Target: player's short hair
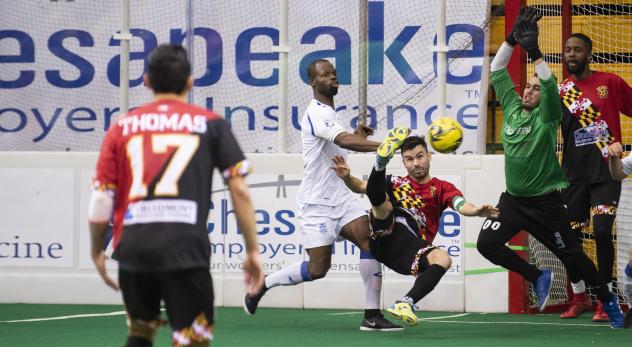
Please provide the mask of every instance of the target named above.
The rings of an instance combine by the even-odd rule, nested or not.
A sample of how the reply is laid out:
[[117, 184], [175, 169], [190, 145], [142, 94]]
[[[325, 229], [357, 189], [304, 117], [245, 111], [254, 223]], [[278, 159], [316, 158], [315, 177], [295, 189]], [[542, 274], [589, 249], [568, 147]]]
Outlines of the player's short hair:
[[185, 89], [191, 73], [191, 67], [187, 55], [187, 51], [180, 45], [162, 44], [153, 50], [149, 56], [147, 74], [152, 90], [156, 93], [172, 93], [181, 94]]
[[568, 37], [570, 38], [575, 37], [573, 38], [577, 38], [581, 40], [586, 44], [588, 51], [588, 52], [592, 52], [592, 48], [593, 44], [592, 41], [589, 36], [586, 35], [582, 33], [573, 33]]
[[428, 150], [427, 144], [424, 137], [422, 136], [418, 136], [414, 135], [416, 136], [410, 136], [405, 139], [402, 143], [401, 147], [400, 148], [402, 155], [403, 156], [404, 151], [410, 150], [418, 146], [422, 146], [427, 152]]
[[310, 81], [315, 78], [317, 73], [316, 69], [316, 65], [319, 63], [324, 62], [330, 63], [328, 60], [324, 59], [316, 59], [309, 64], [307, 68], [307, 76]]

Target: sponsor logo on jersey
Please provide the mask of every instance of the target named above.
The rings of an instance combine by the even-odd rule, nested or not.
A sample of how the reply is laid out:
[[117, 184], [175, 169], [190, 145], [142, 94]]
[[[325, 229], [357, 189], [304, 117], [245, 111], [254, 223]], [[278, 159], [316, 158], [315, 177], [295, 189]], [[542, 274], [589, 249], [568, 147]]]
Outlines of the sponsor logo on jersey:
[[504, 130], [506, 135], [510, 136], [515, 135], [524, 135], [529, 134], [531, 130], [531, 126], [529, 126], [514, 128], [508, 124], [507, 124]]
[[155, 200], [142, 200], [134, 203], [130, 203], [126, 212], [124, 223], [125, 225], [155, 223], [176, 223], [197, 224], [197, 204], [195, 201], [178, 199], [157, 199]]
[[574, 133], [575, 143], [577, 147], [581, 146], [594, 144], [600, 142], [607, 142], [609, 138], [608, 126], [604, 120], [599, 120], [601, 121], [591, 123], [586, 126], [576, 130]]

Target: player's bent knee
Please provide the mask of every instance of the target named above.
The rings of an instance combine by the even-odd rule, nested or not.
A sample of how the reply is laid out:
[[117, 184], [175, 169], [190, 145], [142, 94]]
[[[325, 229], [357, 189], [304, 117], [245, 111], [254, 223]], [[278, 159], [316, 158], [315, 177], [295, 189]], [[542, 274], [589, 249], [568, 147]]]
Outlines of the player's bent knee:
[[428, 264], [431, 265], [435, 264], [440, 266], [444, 268], [444, 269], [448, 269], [451, 267], [452, 261], [451, 257], [450, 257], [446, 251], [437, 248], [437, 249], [432, 250], [428, 255], [427, 260], [428, 258]]

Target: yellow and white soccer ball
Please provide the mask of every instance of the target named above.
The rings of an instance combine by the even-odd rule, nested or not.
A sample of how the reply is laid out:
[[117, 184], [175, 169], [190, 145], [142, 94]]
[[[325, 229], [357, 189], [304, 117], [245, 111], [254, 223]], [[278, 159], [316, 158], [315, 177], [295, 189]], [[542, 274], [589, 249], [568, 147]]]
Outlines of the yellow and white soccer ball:
[[463, 132], [462, 128], [456, 120], [448, 117], [441, 117], [432, 122], [428, 130], [428, 141], [434, 150], [441, 153], [450, 153], [458, 149], [462, 142]]

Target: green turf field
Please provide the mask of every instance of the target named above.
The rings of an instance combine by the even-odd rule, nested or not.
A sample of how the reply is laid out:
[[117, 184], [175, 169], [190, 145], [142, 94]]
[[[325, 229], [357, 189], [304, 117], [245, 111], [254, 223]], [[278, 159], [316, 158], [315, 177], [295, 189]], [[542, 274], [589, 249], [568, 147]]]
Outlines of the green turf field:
[[[632, 346], [632, 330], [612, 330], [605, 324], [592, 323], [590, 314], [585, 314], [578, 319], [562, 320], [552, 314], [526, 315], [433, 312], [421, 312], [422, 321], [416, 327], [408, 327], [402, 332], [363, 332], [358, 330], [362, 315], [360, 311], [346, 310], [314, 310], [261, 308], [254, 317], [246, 316], [241, 308], [222, 308], [217, 308], [215, 339], [213, 346], [385, 346], [425, 346], [438, 347], [449, 346], [488, 347], [497, 346], [554, 347], [571, 346]], [[125, 319], [122, 306], [110, 305], [48, 305], [0, 304], [0, 346], [40, 347], [45, 346], [83, 347], [122, 346], [126, 335]], [[169, 330], [162, 327], [157, 337], [155, 346], [170, 346]]]

